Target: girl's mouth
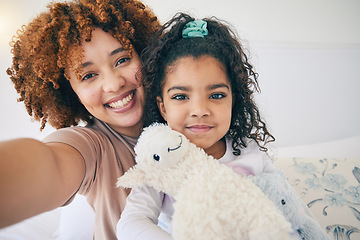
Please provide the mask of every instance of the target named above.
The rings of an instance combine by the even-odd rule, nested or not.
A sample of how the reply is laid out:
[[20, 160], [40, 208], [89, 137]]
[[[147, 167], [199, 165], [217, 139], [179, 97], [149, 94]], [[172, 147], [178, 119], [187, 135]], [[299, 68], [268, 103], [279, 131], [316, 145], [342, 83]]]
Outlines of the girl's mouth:
[[206, 125], [194, 125], [187, 127], [190, 131], [197, 133], [205, 133], [211, 130], [213, 127]]
[[122, 108], [126, 106], [130, 103], [134, 96], [134, 92], [136, 91], [132, 91], [129, 95], [124, 98], [120, 99], [119, 100], [108, 103], [105, 105], [107, 106], [114, 109], [118, 109]]

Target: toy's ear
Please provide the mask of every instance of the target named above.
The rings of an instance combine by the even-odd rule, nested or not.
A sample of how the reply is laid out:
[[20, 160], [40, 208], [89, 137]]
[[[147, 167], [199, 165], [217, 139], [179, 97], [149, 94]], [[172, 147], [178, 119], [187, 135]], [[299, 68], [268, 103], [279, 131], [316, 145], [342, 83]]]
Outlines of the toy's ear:
[[129, 188], [142, 187], [145, 183], [145, 172], [142, 170], [138, 168], [131, 168], [122, 176], [118, 178], [116, 185], [116, 187], [122, 187]]

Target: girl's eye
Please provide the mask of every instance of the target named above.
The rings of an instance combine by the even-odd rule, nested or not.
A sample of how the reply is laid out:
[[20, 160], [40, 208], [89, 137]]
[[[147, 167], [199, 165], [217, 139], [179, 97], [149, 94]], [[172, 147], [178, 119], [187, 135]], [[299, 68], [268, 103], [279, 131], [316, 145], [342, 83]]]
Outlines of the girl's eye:
[[184, 100], [189, 98], [185, 95], [183, 94], [182, 94], [178, 94], [174, 95], [171, 99], [178, 100]]
[[94, 73], [90, 73], [88, 74], [87, 74], [81, 79], [82, 81], [91, 79], [92, 78], [96, 76], [96, 74]]
[[227, 96], [225, 95], [227, 94], [220, 93], [216, 93], [214, 94], [213, 94], [209, 97], [212, 99], [221, 99]]
[[125, 58], [121, 58], [116, 62], [116, 66], [118, 66], [130, 60], [132, 58], [128, 57], [123, 57]]

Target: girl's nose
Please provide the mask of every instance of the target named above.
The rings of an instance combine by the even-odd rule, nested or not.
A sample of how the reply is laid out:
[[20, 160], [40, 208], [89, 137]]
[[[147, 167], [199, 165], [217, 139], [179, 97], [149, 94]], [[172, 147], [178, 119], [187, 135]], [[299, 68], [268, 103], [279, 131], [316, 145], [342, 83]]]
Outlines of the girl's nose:
[[104, 92], [116, 92], [120, 90], [125, 84], [126, 80], [125, 79], [121, 74], [117, 73], [114, 71], [108, 71], [107, 74], [104, 74], [103, 79], [103, 88]]
[[192, 101], [194, 102], [190, 103], [191, 112], [191, 116], [193, 117], [197, 117], [199, 118], [207, 116], [211, 115], [210, 114], [210, 112], [208, 106], [206, 102], [201, 100], [196, 100], [198, 101]]

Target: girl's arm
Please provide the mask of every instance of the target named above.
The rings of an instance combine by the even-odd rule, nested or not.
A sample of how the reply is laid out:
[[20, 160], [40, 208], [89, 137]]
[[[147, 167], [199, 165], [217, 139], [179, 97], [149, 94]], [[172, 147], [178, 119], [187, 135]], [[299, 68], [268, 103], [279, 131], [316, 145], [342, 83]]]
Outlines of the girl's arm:
[[84, 161], [80, 153], [72, 147], [68, 145], [60, 143], [53, 143], [45, 144], [39, 141], [32, 139], [18, 139], [9, 141], [0, 142], [0, 228], [8, 226], [30, 217], [63, 205], [78, 189], [84, 177], [85, 171]]
[[164, 197], [164, 193], [159, 192], [151, 187], [145, 186], [141, 188], [134, 188], [128, 196], [126, 205], [120, 220], [117, 225], [117, 239], [136, 240], [171, 240], [172, 238], [170, 234], [163, 230], [158, 226], [158, 219], [163, 201]]

